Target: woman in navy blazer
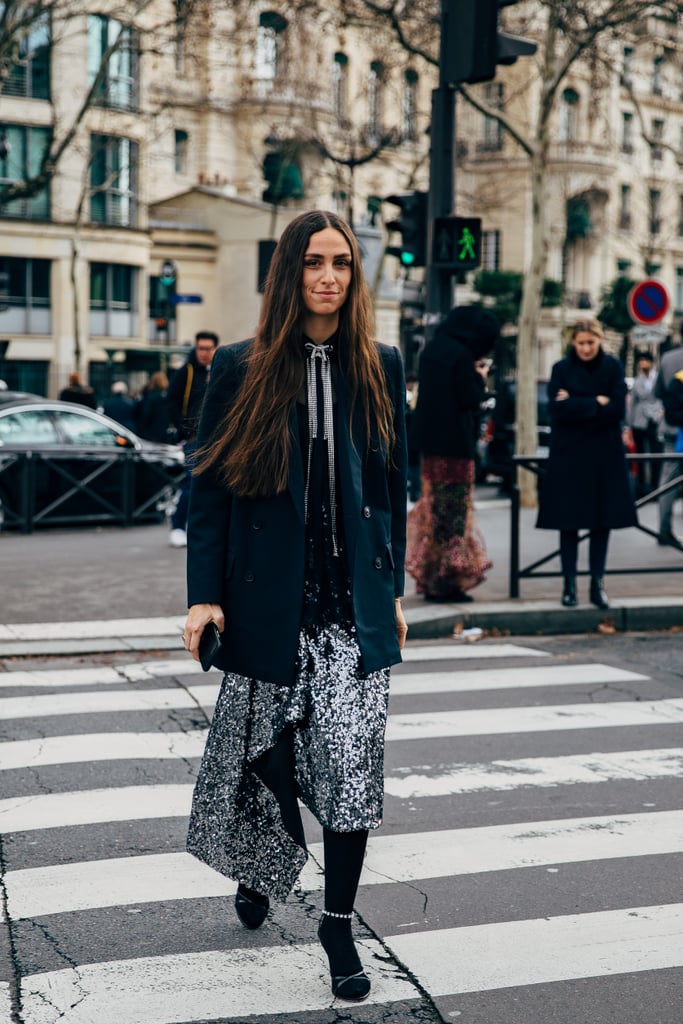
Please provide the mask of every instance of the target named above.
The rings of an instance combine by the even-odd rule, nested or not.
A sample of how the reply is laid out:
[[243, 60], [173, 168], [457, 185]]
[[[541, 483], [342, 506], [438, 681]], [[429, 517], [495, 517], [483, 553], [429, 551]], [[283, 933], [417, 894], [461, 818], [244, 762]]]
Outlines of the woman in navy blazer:
[[238, 881], [235, 909], [245, 927], [258, 928], [268, 915], [269, 897], [285, 899], [306, 860], [306, 844], [298, 803], [300, 798], [323, 826], [326, 901], [317, 933], [329, 959], [333, 994], [358, 1001], [371, 991], [352, 938], [351, 919], [369, 828], [380, 825], [383, 793], [383, 751], [390, 666], [399, 661], [407, 630], [400, 603], [404, 582], [406, 489], [405, 386], [400, 352], [371, 339], [371, 301], [363, 278], [359, 250], [350, 228], [336, 214], [316, 211], [299, 215], [284, 231], [274, 252], [255, 338], [217, 350], [199, 428], [200, 459], [193, 479], [188, 524], [188, 613], [184, 644], [196, 658], [203, 629], [213, 621], [223, 636], [214, 664], [225, 672], [195, 790], [187, 849], [217, 870]]

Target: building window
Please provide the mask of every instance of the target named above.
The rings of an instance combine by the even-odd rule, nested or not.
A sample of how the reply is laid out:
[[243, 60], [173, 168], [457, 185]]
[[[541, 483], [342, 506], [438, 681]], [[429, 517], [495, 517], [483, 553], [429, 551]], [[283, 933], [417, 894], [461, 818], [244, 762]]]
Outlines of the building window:
[[404, 77], [402, 100], [402, 136], [404, 140], [413, 142], [417, 139], [417, 93], [419, 78], [418, 73], [412, 69], [406, 69]]
[[652, 85], [652, 91], [654, 95], [662, 95], [663, 89], [663, 81], [664, 59], [661, 55], [654, 58], [653, 66]]
[[662, 265], [659, 263], [647, 261], [645, 265], [645, 269], [647, 277], [652, 277], [656, 276], [660, 274]]
[[633, 153], [633, 116], [632, 112], [622, 112], [622, 144], [621, 146], [622, 152], [629, 154]]
[[175, 36], [174, 40], [175, 56], [175, 69], [177, 74], [182, 74], [185, 69], [186, 43], [187, 33], [187, 25], [189, 14], [189, 0], [175, 0]]
[[620, 230], [631, 230], [631, 186], [627, 184], [622, 184], [620, 191], [619, 226]]
[[51, 334], [50, 297], [50, 274], [51, 264], [50, 260], [10, 257], [0, 257], [0, 278], [4, 284], [2, 300], [2, 318], [3, 330], [8, 333], [25, 334]]
[[[482, 141], [478, 147], [480, 150], [493, 152], [502, 150], [503, 144], [503, 130], [500, 121], [494, 117], [484, 115], [482, 125]], [[494, 109], [502, 110], [504, 105], [504, 84], [499, 82], [488, 83], [484, 88], [484, 99], [488, 106]]]
[[679, 196], [679, 203], [678, 226], [678, 236], [683, 238], [683, 194]]
[[660, 119], [654, 119], [652, 123], [652, 130], [651, 157], [653, 161], [661, 162], [663, 158], [663, 146], [662, 146], [664, 135], [664, 121]]
[[627, 259], [617, 259], [617, 268], [619, 276], [623, 277], [628, 275], [630, 271], [631, 265], [631, 261]]
[[650, 233], [654, 235], [659, 233], [661, 229], [661, 218], [660, 214], [661, 198], [661, 192], [657, 189], [649, 189], [649, 206], [650, 228]]
[[174, 167], [176, 175], [183, 175], [187, 174], [189, 139], [187, 131], [176, 129], [175, 134]]
[[[50, 145], [51, 139], [51, 130], [47, 128], [27, 127], [16, 125], [7, 125], [4, 129], [4, 137], [3, 156], [0, 156], [0, 191], [3, 185], [20, 184], [38, 176], [43, 158]], [[18, 218], [30, 220], [48, 220], [50, 215], [49, 185], [45, 185], [38, 194], [29, 198], [15, 199], [0, 207], [0, 216], [7, 218]]]
[[679, 316], [683, 311], [683, 266], [678, 266], [676, 269], [675, 296], [675, 311]]
[[283, 75], [284, 55], [285, 31], [288, 25], [286, 19], [276, 11], [265, 11], [260, 14], [256, 39], [255, 60], [255, 75], [257, 79], [264, 81], [274, 81]]
[[383, 119], [383, 101], [384, 67], [380, 61], [372, 61], [368, 77], [368, 124], [367, 133], [370, 140], [377, 141], [382, 133]]
[[488, 271], [498, 271], [500, 266], [501, 234], [499, 230], [482, 231], [481, 242], [481, 269]]
[[[8, 58], [11, 67], [7, 77], [0, 86], [0, 91], [3, 95], [42, 99], [50, 99], [50, 35], [48, 18], [47, 14], [33, 22], [26, 35], [20, 37], [16, 44], [18, 50], [16, 57]], [[6, 5], [0, 3], [0, 14]]]
[[632, 85], [633, 61], [633, 48], [629, 46], [624, 46], [623, 52], [622, 73], [622, 83], [625, 85]]
[[[137, 98], [137, 34], [131, 27], [125, 26], [113, 19], [100, 15], [91, 15], [88, 19], [88, 83], [91, 87], [104, 67], [104, 71], [96, 91], [96, 103], [101, 106], [106, 106], [126, 110], [135, 109]], [[116, 47], [106, 61], [106, 55], [112, 46]]]
[[91, 201], [91, 220], [96, 223], [124, 226], [135, 226], [137, 216], [136, 189], [137, 155], [137, 144], [125, 138], [93, 134], [91, 138], [91, 165], [90, 169]]
[[347, 121], [348, 113], [348, 58], [343, 52], [336, 52], [334, 56], [333, 69], [333, 106], [334, 114], [338, 124], [342, 125]]
[[576, 141], [578, 128], [578, 114], [579, 94], [572, 88], [567, 88], [563, 91], [559, 114], [559, 121], [558, 132], [560, 141], [571, 142]]
[[89, 328], [92, 335], [119, 337], [131, 337], [137, 335], [137, 305], [136, 290], [138, 269], [132, 266], [121, 264], [110, 264], [95, 262], [90, 264], [90, 305]]

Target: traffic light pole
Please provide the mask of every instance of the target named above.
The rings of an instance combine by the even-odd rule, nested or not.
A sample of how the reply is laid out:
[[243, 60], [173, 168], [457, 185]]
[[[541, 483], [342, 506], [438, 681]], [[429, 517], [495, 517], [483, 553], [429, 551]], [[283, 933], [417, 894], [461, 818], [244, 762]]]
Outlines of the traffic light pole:
[[432, 92], [431, 148], [430, 153], [430, 173], [428, 211], [427, 266], [427, 290], [426, 303], [427, 325], [437, 324], [451, 309], [453, 296], [452, 278], [453, 272], [434, 265], [433, 258], [434, 254], [433, 233], [436, 218], [448, 216], [453, 213], [455, 175], [454, 163], [455, 109], [455, 90], [451, 87], [442, 85]]

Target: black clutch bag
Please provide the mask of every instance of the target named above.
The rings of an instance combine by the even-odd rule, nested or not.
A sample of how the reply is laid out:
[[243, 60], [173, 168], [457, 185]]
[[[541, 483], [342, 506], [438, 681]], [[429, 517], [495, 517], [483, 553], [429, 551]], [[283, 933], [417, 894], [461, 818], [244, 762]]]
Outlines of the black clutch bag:
[[204, 671], [208, 671], [212, 666], [214, 659], [221, 648], [221, 637], [215, 622], [210, 622], [205, 626], [200, 639], [198, 651], [201, 666]]

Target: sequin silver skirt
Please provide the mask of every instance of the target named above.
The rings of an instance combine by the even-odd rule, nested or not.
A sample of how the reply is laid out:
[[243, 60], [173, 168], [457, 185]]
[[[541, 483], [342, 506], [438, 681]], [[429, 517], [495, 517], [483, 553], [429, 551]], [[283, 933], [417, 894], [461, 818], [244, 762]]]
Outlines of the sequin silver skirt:
[[302, 630], [299, 640], [299, 673], [294, 687], [279, 686], [233, 674], [224, 675], [194, 791], [187, 846], [189, 852], [219, 872], [276, 899], [286, 899], [308, 855], [284, 830], [276, 798], [251, 769], [249, 764], [273, 746], [282, 730], [289, 724], [293, 732], [295, 775], [302, 801], [324, 827], [341, 832], [377, 827], [381, 821], [383, 801], [383, 756], [389, 692], [389, 668], [366, 675], [360, 671], [360, 652], [355, 637], [340, 625], [331, 625], [309, 632]]

